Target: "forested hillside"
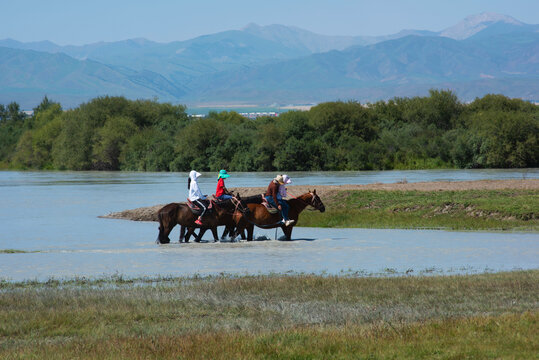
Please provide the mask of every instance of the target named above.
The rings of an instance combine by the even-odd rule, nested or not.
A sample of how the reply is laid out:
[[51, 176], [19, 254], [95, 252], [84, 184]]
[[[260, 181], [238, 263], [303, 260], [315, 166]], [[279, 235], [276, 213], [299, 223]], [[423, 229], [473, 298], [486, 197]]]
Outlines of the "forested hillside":
[[234, 112], [213, 112], [204, 118], [189, 118], [184, 106], [147, 100], [132, 101], [121, 97], [100, 97], [71, 110], [64, 111], [61, 105], [44, 98], [31, 117], [24, 116], [16, 102], [0, 106], [0, 167], [6, 169], [113, 170], [160, 171], [217, 170], [224, 168], [233, 171], [351, 170], [382, 169], [538, 167], [539, 163], [539, 107], [528, 102], [499, 95], [488, 95], [464, 105], [451, 91], [431, 90], [429, 97], [396, 98], [371, 104], [361, 104], [357, 102], [324, 102], [304, 112], [296, 111], [285, 112], [276, 118], [264, 117], [254, 120], [245, 118]]

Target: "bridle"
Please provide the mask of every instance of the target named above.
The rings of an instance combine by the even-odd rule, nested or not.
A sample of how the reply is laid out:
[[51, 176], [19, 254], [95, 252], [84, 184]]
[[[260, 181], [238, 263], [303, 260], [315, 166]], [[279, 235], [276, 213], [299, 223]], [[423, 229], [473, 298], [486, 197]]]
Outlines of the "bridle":
[[236, 198], [238, 197], [234, 196], [228, 200], [234, 205], [234, 209], [232, 210], [229, 209], [221, 203], [220, 205], [219, 202], [212, 200], [211, 201], [212, 206], [216, 208], [221, 209], [226, 213], [230, 215], [232, 215], [237, 211], [242, 212], [240, 213], [245, 213], [249, 211], [248, 207], [247, 207], [243, 204], [241, 200], [240, 200]]
[[231, 200], [235, 207], [233, 212], [232, 213], [232, 214], [238, 211], [244, 214], [250, 211], [248, 207], [240, 200], [235, 196], [234, 196], [229, 200]]

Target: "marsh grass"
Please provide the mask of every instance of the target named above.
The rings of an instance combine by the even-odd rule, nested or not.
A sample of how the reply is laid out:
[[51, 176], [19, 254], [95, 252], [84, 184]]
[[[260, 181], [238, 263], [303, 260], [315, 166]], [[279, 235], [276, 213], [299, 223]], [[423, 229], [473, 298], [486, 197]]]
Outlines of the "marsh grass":
[[0, 284], [0, 358], [321, 358], [378, 357], [419, 358], [506, 357], [527, 358], [537, 352], [539, 270], [506, 273], [450, 276], [374, 278], [311, 275], [186, 278], [170, 278], [146, 282], [118, 279], [24, 284], [24, 286], [5, 282]]
[[27, 251], [15, 249], [0, 249], [0, 254], [12, 254], [29, 253], [36, 253], [40, 251]]
[[499, 190], [433, 191], [429, 192], [413, 191], [382, 191], [360, 190], [358, 191], [343, 191], [324, 201], [326, 205], [326, 213], [304, 212], [298, 221], [298, 226], [329, 227], [398, 228], [418, 228], [464, 230], [524, 230], [539, 231], [539, 190]]

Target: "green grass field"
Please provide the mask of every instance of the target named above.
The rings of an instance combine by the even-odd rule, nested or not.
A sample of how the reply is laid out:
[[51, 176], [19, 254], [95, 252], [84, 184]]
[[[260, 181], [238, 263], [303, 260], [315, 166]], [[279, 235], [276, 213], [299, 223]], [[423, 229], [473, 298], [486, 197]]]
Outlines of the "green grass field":
[[300, 215], [299, 226], [327, 227], [395, 228], [425, 228], [459, 230], [516, 230], [539, 231], [539, 190], [477, 190], [455, 191], [383, 191], [361, 190], [359, 191], [343, 191], [328, 199], [322, 199], [326, 206], [326, 213], [305, 211]]
[[477, 275], [378, 278], [349, 276], [281, 275], [235, 277], [183, 278], [133, 280], [113, 279], [14, 283], [0, 282], [0, 359], [146, 359], [150, 358], [173, 359], [195, 358], [214, 359], [350, 359], [427, 359], [504, 358], [533, 359], [539, 352], [538, 300], [539, 286], [539, 270]]

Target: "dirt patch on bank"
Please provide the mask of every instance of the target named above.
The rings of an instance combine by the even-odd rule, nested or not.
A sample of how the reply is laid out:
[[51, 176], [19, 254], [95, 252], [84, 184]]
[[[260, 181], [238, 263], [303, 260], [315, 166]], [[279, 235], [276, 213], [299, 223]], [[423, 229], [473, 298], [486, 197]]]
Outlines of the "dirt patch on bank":
[[[476, 190], [500, 190], [505, 189], [534, 190], [539, 189], [539, 179], [529, 179], [525, 180], [495, 180], [461, 181], [425, 182], [407, 183], [395, 183], [387, 184], [379, 183], [363, 185], [329, 185], [307, 186], [300, 185], [288, 187], [289, 192], [293, 197], [315, 189], [323, 201], [332, 200], [340, 191], [351, 190], [374, 190], [397, 191], [453, 191]], [[157, 213], [165, 204], [157, 205], [111, 213], [101, 218], [122, 219], [140, 221], [158, 221]], [[243, 196], [248, 196], [264, 193], [267, 187], [237, 187], [239, 188], [228, 188], [235, 193], [239, 192]], [[171, 199], [172, 202], [178, 199]]]
[[120, 219], [138, 221], [159, 221], [157, 214], [160, 209], [167, 204], [161, 204], [148, 207], [142, 207], [134, 209], [117, 212], [113, 212], [107, 215], [99, 216], [101, 218]]

